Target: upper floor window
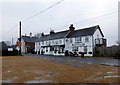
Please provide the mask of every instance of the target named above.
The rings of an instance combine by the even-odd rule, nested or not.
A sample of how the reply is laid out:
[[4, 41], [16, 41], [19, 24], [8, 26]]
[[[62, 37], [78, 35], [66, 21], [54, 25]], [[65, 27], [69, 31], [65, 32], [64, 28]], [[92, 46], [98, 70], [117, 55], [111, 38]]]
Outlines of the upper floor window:
[[59, 41], [61, 45], [62, 41], [62, 40]]
[[46, 44], [47, 46], [47, 42], [46, 40]]
[[87, 35], [85, 38], [85, 42], [89, 42], [89, 37]]
[[70, 43], [72, 43], [72, 38], [70, 38]]
[[75, 42], [81, 42], [81, 37], [76, 37], [75, 40]]
[[42, 41], [42, 45], [44, 45], [44, 41]]
[[54, 40], [53, 39], [52, 44], [54, 44]]
[[51, 41], [49, 41], [49, 46], [51, 43]]
[[56, 39], [55, 44], [58, 44], [58, 41]]

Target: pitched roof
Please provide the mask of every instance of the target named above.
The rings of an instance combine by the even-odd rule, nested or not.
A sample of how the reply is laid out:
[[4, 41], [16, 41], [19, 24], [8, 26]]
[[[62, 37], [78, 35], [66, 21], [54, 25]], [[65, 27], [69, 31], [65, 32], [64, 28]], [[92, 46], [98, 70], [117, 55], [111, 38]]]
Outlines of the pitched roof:
[[82, 36], [93, 35], [98, 28], [101, 33], [103, 37], [104, 37], [104, 36], [98, 24], [97, 26], [93, 26], [88, 28], [78, 29], [80, 30], [75, 30], [71, 36], [69, 37], [75, 37]]
[[34, 42], [39, 38], [36, 37], [24, 36], [22, 36], [22, 39], [26, 42]]
[[[99, 26], [99, 25], [95, 26], [90, 27], [77, 30], [73, 30], [75, 31], [68, 37], [77, 37], [82, 36], [93, 35], [96, 30], [97, 30], [98, 28], [101, 33], [103, 37], [104, 37], [104, 36]], [[66, 37], [67, 33], [68, 35], [69, 30], [64, 30], [66, 31], [57, 32], [53, 34], [51, 34], [45, 35], [36, 40], [36, 42], [47, 40], [58, 39]]]
[[36, 40], [36, 42], [47, 40], [57, 39], [62, 38], [66, 37], [65, 36], [69, 30], [64, 31], [58, 32], [51, 34], [45, 35]]

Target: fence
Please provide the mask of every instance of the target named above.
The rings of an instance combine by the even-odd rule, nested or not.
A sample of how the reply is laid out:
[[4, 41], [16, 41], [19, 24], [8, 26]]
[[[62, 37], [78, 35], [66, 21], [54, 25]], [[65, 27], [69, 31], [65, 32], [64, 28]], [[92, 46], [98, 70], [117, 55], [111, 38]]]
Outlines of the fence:
[[95, 49], [94, 53], [94, 56], [101, 56], [114, 57], [120, 56], [120, 46], [113, 46], [109, 47], [95, 47], [94, 51]]

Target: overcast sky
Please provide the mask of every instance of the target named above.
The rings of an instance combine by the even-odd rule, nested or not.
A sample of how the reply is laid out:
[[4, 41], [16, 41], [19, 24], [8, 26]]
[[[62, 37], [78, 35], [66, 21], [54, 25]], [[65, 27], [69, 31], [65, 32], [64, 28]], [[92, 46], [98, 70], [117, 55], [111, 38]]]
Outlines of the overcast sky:
[[[40, 12], [49, 7], [61, 1], [62, 0], [34, 0], [34, 2], [31, 0], [26, 0], [15, 1], [11, 0], [11, 2], [8, 2], [8, 0], [1, 0], [0, 5], [0, 10], [1, 8], [0, 15], [2, 19], [0, 21], [1, 25], [0, 30], [2, 33], [0, 36], [0, 39], [2, 35], [2, 38], [1, 40], [4, 40], [11, 41], [13, 36], [14, 40], [14, 43], [17, 38], [19, 34], [18, 33], [18, 24], [21, 19], [22, 23], [22, 33], [23, 35], [27, 34], [27, 35], [31, 32], [34, 34], [43, 32], [45, 33], [49, 33], [50, 29], [50, 28], [55, 30], [55, 32], [70, 29], [68, 28], [71, 23], [73, 23], [75, 28], [77, 29], [81, 29], [86, 27], [90, 27], [95, 25], [99, 25], [105, 36], [106, 39], [107, 37], [107, 42], [108, 46], [115, 44], [118, 39], [118, 1], [120, 0], [64, 0], [60, 3], [57, 5], [56, 5], [50, 9], [39, 14], [39, 12]], [[29, 18], [38, 13], [38, 15], [30, 19], [27, 18]]]

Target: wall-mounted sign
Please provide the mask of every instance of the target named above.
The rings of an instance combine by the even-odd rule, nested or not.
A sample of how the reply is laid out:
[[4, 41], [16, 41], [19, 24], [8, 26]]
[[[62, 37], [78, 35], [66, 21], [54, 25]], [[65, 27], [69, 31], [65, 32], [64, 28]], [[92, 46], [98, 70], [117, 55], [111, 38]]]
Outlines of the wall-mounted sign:
[[74, 46], [72, 47], [78, 47], [86, 45], [83, 43], [76, 43], [72, 45]]
[[13, 51], [13, 48], [8, 48], [8, 51]]

